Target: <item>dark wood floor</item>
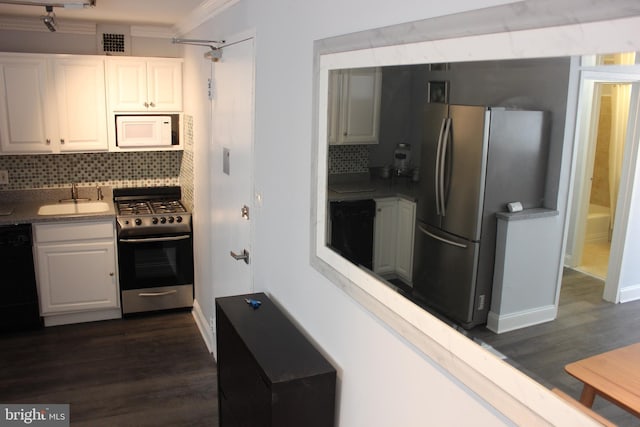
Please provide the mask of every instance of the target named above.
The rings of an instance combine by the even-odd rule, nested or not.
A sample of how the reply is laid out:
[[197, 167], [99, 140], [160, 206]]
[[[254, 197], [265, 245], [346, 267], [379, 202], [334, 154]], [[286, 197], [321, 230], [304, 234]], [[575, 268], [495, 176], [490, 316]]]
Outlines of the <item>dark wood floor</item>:
[[[564, 274], [560, 297], [558, 318], [551, 322], [497, 335], [482, 326], [469, 331], [469, 335], [487, 343], [507, 357], [507, 361], [549, 388], [557, 387], [577, 399], [580, 395], [582, 384], [564, 371], [564, 366], [570, 362], [640, 341], [640, 301], [617, 304], [608, 303], [602, 300], [604, 284], [601, 280], [567, 269]], [[597, 397], [593, 407], [595, 411], [621, 426], [640, 426], [640, 420], [601, 398]]]
[[205, 345], [190, 313], [180, 312], [146, 317], [79, 324], [46, 328], [39, 331], [0, 336], [0, 403], [70, 403], [71, 426], [217, 426], [217, 384], [216, 365]]

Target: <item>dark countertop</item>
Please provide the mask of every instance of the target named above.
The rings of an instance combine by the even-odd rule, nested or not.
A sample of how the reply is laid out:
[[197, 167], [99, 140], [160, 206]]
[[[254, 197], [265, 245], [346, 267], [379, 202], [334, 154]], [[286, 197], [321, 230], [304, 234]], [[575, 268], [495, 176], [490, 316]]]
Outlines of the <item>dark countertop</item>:
[[370, 199], [377, 199], [389, 197], [397, 197], [404, 198], [411, 201], [416, 201], [420, 192], [419, 182], [413, 182], [410, 177], [393, 177], [384, 179], [380, 178], [372, 177], [368, 174], [347, 174], [338, 176], [330, 176], [327, 194], [329, 202]]
[[[39, 208], [44, 205], [60, 203], [59, 201], [70, 197], [70, 188], [52, 189], [18, 190], [0, 191], [0, 225], [54, 222], [74, 220], [88, 220], [113, 219], [116, 214], [113, 202], [112, 191], [111, 187], [101, 187], [104, 197], [101, 201], [109, 204], [109, 211], [94, 213], [47, 215], [38, 215]], [[92, 202], [97, 200], [97, 192], [96, 187], [78, 187], [78, 198], [90, 198]]]

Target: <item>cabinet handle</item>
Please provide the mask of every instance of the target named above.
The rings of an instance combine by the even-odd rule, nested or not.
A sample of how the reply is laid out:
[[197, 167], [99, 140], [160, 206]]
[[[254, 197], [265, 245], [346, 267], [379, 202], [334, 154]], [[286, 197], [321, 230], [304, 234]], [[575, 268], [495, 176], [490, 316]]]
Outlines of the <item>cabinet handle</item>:
[[151, 107], [155, 107], [155, 103], [153, 102], [151, 102], [150, 105]]
[[65, 144], [65, 140], [64, 139], [60, 139], [60, 143], [63, 144]]
[[46, 144], [49, 145], [51, 144], [51, 140], [50, 139], [46, 139]]
[[110, 272], [109, 275], [109, 276], [113, 277], [114, 276], [114, 272]]
[[147, 102], [145, 102], [144, 105], [147, 109], [149, 107], [149, 103]]
[[344, 131], [343, 136], [347, 136], [348, 134], [349, 133], [345, 132]]

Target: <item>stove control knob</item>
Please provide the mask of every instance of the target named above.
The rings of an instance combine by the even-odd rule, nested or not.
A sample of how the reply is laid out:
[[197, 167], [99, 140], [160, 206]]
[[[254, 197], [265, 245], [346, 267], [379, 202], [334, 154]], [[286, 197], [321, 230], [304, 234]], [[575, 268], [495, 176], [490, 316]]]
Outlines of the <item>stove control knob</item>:
[[152, 219], [152, 223], [155, 225], [156, 224], [158, 224], [158, 219], [157, 217], [153, 217]]
[[179, 223], [180, 223], [184, 220], [183, 219], [181, 216], [177, 216], [176, 218], [176, 222]]
[[166, 222], [166, 218], [165, 217], [161, 217], [160, 219], [160, 223], [163, 224], [167, 223]]
[[174, 222], [174, 218], [175, 217], [171, 216], [169, 218], [168, 216], [168, 221], [170, 224]]
[[135, 224], [139, 226], [140, 225], [142, 224], [142, 220], [140, 218], [136, 218], [135, 220]]

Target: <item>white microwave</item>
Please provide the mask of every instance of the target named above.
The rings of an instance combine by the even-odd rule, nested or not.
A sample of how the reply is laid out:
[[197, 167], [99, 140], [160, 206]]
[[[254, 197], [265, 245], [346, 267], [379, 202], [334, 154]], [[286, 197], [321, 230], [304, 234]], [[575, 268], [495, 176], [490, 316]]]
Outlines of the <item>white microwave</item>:
[[178, 138], [179, 136], [179, 114], [170, 114], [168, 115], [116, 115], [116, 145], [121, 148], [151, 148], [156, 147], [161, 148], [179, 144]]

